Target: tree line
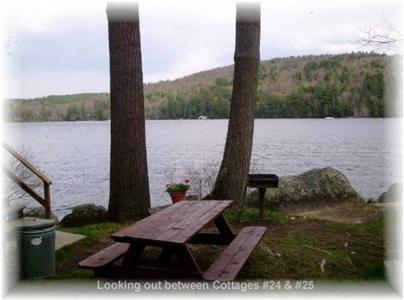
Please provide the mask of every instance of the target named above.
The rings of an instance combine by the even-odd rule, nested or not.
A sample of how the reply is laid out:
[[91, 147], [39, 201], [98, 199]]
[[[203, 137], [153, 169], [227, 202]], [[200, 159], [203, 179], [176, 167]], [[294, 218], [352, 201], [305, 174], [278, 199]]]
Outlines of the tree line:
[[[386, 98], [386, 68], [392, 57], [373, 53], [352, 53], [332, 56], [319, 56], [293, 57], [285, 59], [275, 59], [261, 62], [258, 73], [258, 92], [256, 97], [255, 118], [311, 118], [332, 116], [337, 117], [385, 117], [391, 115], [394, 99]], [[187, 88], [176, 86], [170, 91], [155, 91], [151, 93], [145, 93], [145, 114], [147, 119], [195, 119], [204, 114], [211, 119], [228, 119], [233, 81], [233, 77], [217, 77], [212, 84], [200, 84]], [[110, 104], [109, 93], [87, 94], [60, 96], [53, 96], [28, 100], [7, 100], [4, 111], [4, 120], [21, 122], [46, 121], [108, 120], [110, 116]]]
[[[320, 82], [313, 85], [301, 85], [296, 92], [286, 95], [275, 95], [260, 93], [257, 97], [255, 111], [256, 118], [314, 118], [331, 116], [336, 117], [383, 117], [388, 116], [385, 108], [388, 104], [385, 97], [384, 75], [381, 71], [374, 74], [367, 74], [360, 87], [343, 86], [326, 82]], [[158, 112], [153, 112], [146, 116], [150, 119], [194, 119], [201, 115], [206, 115], [211, 119], [217, 119], [228, 118], [231, 93], [231, 88], [216, 85], [212, 87], [204, 87], [187, 101], [184, 95], [169, 96]]]

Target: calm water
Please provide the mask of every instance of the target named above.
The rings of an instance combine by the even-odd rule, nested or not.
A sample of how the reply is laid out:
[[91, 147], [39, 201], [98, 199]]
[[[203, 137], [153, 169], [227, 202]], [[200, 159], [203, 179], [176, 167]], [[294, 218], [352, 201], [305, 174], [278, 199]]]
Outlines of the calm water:
[[[365, 197], [378, 197], [391, 183], [396, 181], [394, 167], [399, 157], [394, 138], [388, 138], [387, 133], [400, 124], [398, 119], [337, 119], [333, 120], [317, 119], [263, 119], [255, 121], [252, 171], [276, 173], [281, 176], [298, 174], [313, 168], [332, 166], [342, 171], [349, 179], [358, 192]], [[62, 216], [69, 212], [71, 207], [78, 204], [93, 202], [107, 207], [109, 188], [109, 176], [110, 122], [70, 122], [5, 124], [5, 141], [29, 157], [36, 166], [52, 179], [52, 205], [57, 215]], [[198, 173], [205, 172], [213, 175], [218, 169], [223, 152], [227, 128], [227, 120], [167, 120], [162, 121], [146, 121], [149, 172], [152, 206], [170, 203], [169, 197], [164, 191], [165, 184], [173, 180], [179, 181], [186, 177], [195, 177]], [[35, 201], [27, 201], [27, 205], [32, 205]]]

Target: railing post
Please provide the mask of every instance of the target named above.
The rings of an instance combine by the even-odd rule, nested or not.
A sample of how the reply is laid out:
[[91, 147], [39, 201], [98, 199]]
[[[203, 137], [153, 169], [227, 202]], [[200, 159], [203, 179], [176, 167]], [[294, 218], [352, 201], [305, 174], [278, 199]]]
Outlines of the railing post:
[[48, 183], [44, 181], [44, 191], [45, 209], [45, 215], [47, 219], [51, 219], [51, 204], [50, 187], [49, 183]]
[[19, 178], [15, 175], [9, 170], [3, 166], [3, 168], [8, 176], [19, 186], [32, 197], [40, 203], [45, 209], [45, 217], [49, 219], [51, 218], [51, 203], [50, 186], [53, 182], [43, 174], [34, 166], [19, 154], [10, 147], [3, 142], [3, 148], [7, 151], [16, 159], [32, 172], [32, 173], [38, 177], [43, 181], [44, 187], [44, 196], [42, 197], [39, 195], [31, 188]]

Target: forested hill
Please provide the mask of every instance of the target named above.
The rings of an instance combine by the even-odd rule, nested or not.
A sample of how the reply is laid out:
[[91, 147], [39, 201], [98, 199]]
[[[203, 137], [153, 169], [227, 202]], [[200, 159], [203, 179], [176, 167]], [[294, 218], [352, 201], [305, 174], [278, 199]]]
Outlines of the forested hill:
[[[340, 55], [329, 55], [280, 58], [262, 61], [259, 70], [259, 82], [256, 114], [256, 118], [295, 117], [325, 117], [329, 116], [340, 117], [380, 117], [387, 116], [388, 108], [394, 104], [385, 87], [385, 82], [396, 82], [393, 73], [386, 71], [392, 63], [393, 57], [372, 53], [351, 53]], [[205, 114], [210, 118], [228, 118], [232, 86], [233, 66], [227, 66], [190, 75], [176, 80], [145, 84], [145, 103], [146, 119], [193, 119]], [[109, 118], [109, 93], [63, 95], [31, 99], [6, 99], [3, 108], [5, 121], [45, 121], [104, 120]]]

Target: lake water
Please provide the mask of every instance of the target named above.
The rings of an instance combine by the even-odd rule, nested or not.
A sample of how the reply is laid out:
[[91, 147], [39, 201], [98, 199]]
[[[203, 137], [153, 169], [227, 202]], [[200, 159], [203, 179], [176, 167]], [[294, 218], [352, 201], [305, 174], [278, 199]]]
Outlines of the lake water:
[[[392, 183], [397, 181], [395, 169], [400, 155], [395, 140], [387, 134], [400, 125], [400, 120], [396, 119], [257, 119], [255, 125], [252, 172], [274, 173], [280, 176], [299, 174], [313, 168], [332, 166], [343, 172], [349, 179], [356, 190], [364, 197], [377, 198]], [[59, 217], [69, 212], [71, 207], [83, 203], [95, 203], [107, 207], [109, 188], [110, 121], [89, 122], [14, 123], [4, 125], [5, 141], [25, 155], [45, 174], [53, 181], [52, 190], [52, 208]], [[152, 206], [156, 206], [170, 203], [169, 197], [164, 191], [166, 184], [171, 181], [180, 181], [187, 177], [196, 180], [205, 173], [213, 178], [219, 167], [223, 152], [227, 128], [227, 120], [155, 120], [146, 122], [148, 163]], [[23, 200], [30, 206], [35, 205], [35, 200]]]

